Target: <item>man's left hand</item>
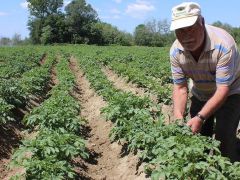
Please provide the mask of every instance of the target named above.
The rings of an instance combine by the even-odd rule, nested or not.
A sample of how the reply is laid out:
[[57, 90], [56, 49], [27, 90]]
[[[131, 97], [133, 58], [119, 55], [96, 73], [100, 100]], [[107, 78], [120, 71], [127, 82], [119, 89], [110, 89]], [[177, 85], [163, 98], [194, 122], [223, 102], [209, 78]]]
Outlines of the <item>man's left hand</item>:
[[197, 133], [199, 133], [201, 130], [203, 122], [200, 118], [199, 120], [199, 117], [195, 117], [191, 119], [187, 122], [187, 126], [189, 126], [194, 134]]

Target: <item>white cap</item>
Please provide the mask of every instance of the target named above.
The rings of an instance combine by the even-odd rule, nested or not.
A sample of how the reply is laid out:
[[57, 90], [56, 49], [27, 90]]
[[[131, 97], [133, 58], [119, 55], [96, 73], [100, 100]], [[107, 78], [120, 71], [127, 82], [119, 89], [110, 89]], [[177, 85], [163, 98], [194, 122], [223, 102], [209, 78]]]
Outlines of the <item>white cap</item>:
[[172, 8], [172, 19], [170, 29], [172, 31], [181, 28], [191, 26], [193, 25], [201, 14], [201, 9], [199, 4], [192, 2], [185, 2]]

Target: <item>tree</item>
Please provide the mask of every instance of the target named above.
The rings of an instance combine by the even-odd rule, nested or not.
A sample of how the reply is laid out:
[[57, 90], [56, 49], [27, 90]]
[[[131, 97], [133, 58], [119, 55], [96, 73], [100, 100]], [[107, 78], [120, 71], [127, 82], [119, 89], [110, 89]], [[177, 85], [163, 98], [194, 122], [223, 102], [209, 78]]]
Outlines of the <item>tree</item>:
[[[48, 27], [50, 31], [51, 28], [51, 36], [48, 41], [47, 44], [56, 43], [61, 43], [68, 42], [70, 41], [70, 37], [68, 32], [68, 28], [66, 24], [65, 17], [63, 14], [57, 14], [59, 15], [52, 14], [54, 15], [50, 15], [47, 17], [46, 18], [44, 22], [44, 27]], [[43, 30], [42, 33], [44, 33]], [[46, 33], [46, 28], [45, 31]]]
[[11, 44], [11, 39], [7, 37], [2, 37], [0, 40], [0, 46], [10, 46]]
[[233, 32], [231, 34], [235, 40], [237, 44], [240, 44], [240, 28], [233, 28], [231, 32]]
[[12, 45], [20, 45], [22, 43], [21, 36], [20, 34], [15, 33], [12, 38]]
[[35, 17], [36, 18], [43, 19], [48, 16], [50, 15], [62, 13], [60, 11], [61, 6], [62, 8], [63, 6], [63, 0], [27, 0], [28, 4], [29, 3], [28, 7], [30, 11], [30, 15]]
[[158, 28], [158, 32], [161, 34], [170, 34], [171, 33], [170, 30], [170, 22], [166, 19], [162, 20], [159, 20], [157, 23]]
[[33, 43], [33, 44], [37, 44], [41, 43], [40, 39], [42, 31], [43, 25], [44, 20], [40, 19], [36, 19], [38, 18], [34, 19], [30, 19], [28, 22], [28, 28], [30, 32], [30, 36], [31, 40]]
[[146, 25], [142, 24], [138, 25], [135, 29], [134, 34], [134, 40], [136, 44], [136, 45], [145, 46], [149, 46], [151, 45], [152, 37], [153, 34], [148, 30]]
[[[29, 3], [28, 7], [30, 12], [31, 17], [29, 18], [28, 25], [30, 31], [30, 35], [32, 42], [36, 44], [39, 43], [43, 42], [48, 43], [59, 42], [58, 38], [60, 39], [60, 43], [63, 38], [59, 33], [61, 28], [65, 30], [65, 27], [62, 27], [64, 23], [64, 17], [61, 11], [61, 7], [63, 6], [63, 0], [27, 0], [28, 4]], [[52, 30], [51, 34], [56, 36], [58, 37], [57, 39], [53, 37], [46, 38], [46, 32], [47, 30], [49, 35], [50, 31], [50, 29]], [[58, 24], [62, 24], [59, 27]], [[48, 42], [44, 42], [47, 40], [48, 39]]]
[[51, 26], [47, 25], [48, 26], [43, 27], [42, 32], [40, 39], [41, 43], [43, 44], [47, 44], [51, 43], [52, 39], [52, 30]]
[[85, 0], [73, 0], [72, 2], [68, 4], [65, 8], [66, 14], [66, 21], [68, 26], [69, 32], [71, 35], [71, 41], [74, 43], [85, 43], [87, 38], [89, 42], [89, 38], [92, 27], [95, 23], [99, 21], [97, 13], [92, 7], [91, 5], [86, 3]]
[[217, 21], [215, 22], [211, 25], [222, 28], [229, 32], [230, 34], [233, 28], [232, 26], [226, 23], [223, 23], [219, 21]]
[[170, 46], [173, 42], [175, 38], [174, 33], [169, 31], [170, 27], [170, 23], [166, 20], [160, 20], [158, 21], [154, 19], [148, 21], [143, 24], [138, 25], [135, 29], [134, 36], [135, 41], [136, 45], [153, 46], [160, 46], [158, 47], [165, 46]]

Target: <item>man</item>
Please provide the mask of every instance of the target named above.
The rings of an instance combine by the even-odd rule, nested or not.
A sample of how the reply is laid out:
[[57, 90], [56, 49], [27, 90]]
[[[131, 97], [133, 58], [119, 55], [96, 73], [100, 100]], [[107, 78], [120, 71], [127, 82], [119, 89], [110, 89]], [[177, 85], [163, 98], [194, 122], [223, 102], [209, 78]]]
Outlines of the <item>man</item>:
[[213, 136], [214, 118], [216, 118], [215, 137], [221, 142], [220, 149], [223, 156], [229, 157], [232, 162], [240, 160], [239, 154], [237, 151], [237, 143], [236, 132], [240, 116], [240, 56], [236, 45], [233, 38], [224, 30], [216, 27], [205, 24], [204, 19], [201, 15], [201, 11], [200, 6], [196, 3], [190, 2], [186, 2], [177, 6], [172, 9], [172, 21], [170, 29], [175, 31], [177, 39], [173, 44], [170, 51], [171, 68], [174, 84], [173, 94], [174, 112], [175, 119], [183, 119], [186, 105], [188, 92], [187, 79], [191, 79], [193, 82], [190, 112], [191, 118], [187, 123], [193, 133], [200, 133], [206, 136]]

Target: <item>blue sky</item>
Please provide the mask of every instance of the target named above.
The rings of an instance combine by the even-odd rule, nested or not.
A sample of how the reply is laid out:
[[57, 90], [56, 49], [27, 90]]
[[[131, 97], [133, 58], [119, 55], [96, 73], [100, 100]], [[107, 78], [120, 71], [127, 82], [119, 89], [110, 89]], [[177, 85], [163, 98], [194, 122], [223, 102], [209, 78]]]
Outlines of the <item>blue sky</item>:
[[[180, 3], [184, 0], [85, 0], [98, 12], [99, 18], [103, 21], [111, 24], [118, 27], [120, 29], [132, 33], [137, 25], [143, 23], [148, 20], [154, 19], [159, 20], [168, 19], [170, 22], [171, 14], [171, 8]], [[29, 14], [27, 9], [27, 5], [25, 0], [0, 0], [1, 5], [0, 8], [0, 37], [12, 37], [14, 33], [21, 34], [22, 39], [23, 38], [28, 36], [29, 32], [27, 28], [27, 23]], [[240, 9], [239, 11], [240, 4], [240, 0], [232, 0], [228, 1], [220, 0], [195, 0], [201, 5], [202, 13], [205, 18], [206, 23], [212, 23], [218, 20], [222, 22], [227, 23], [235, 27], [240, 27]], [[64, 0], [65, 4], [69, 3], [71, 0]]]

